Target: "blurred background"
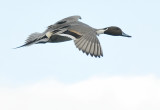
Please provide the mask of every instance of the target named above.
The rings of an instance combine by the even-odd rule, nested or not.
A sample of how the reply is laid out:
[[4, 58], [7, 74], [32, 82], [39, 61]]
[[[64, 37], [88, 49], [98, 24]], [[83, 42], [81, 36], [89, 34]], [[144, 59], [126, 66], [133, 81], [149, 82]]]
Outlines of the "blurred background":
[[[108, 109], [115, 110], [119, 109], [126, 110], [136, 110], [151, 110], [149, 109], [159, 110], [160, 96], [158, 95], [160, 91], [160, 50], [159, 52], [160, 45], [159, 41], [160, 41], [159, 21], [160, 17], [159, 13], [160, 7], [159, 8], [160, 2], [157, 0], [118, 0], [120, 1], [114, 0], [82, 0], [78, 1], [70, 0], [65, 1], [61, 0], [13, 0], [15, 1], [7, 0], [0, 2], [0, 10], [1, 16], [0, 25], [1, 29], [0, 58], [0, 101], [3, 105], [0, 109], [7, 110], [18, 110], [22, 109], [25, 110], [40, 109], [75, 110], [99, 109], [104, 110]], [[100, 42], [102, 47], [104, 56], [101, 58], [95, 58], [84, 54], [76, 48], [73, 41], [58, 43], [38, 44], [27, 47], [16, 49], [12, 49], [23, 44], [29, 35], [34, 32], [42, 32], [50, 25], [64, 18], [73, 15], [79, 15], [82, 17], [81, 21], [95, 28], [102, 28], [110, 26], [118, 26], [127, 34], [131, 35], [133, 38], [127, 38], [116, 36], [102, 35], [98, 36]]]

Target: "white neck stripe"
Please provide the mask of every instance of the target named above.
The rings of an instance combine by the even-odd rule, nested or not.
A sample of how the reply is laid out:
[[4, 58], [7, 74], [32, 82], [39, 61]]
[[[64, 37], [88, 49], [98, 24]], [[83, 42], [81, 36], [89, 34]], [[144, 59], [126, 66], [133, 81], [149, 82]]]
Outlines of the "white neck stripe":
[[104, 29], [100, 29], [95, 32], [99, 35], [100, 34], [104, 34], [105, 30]]

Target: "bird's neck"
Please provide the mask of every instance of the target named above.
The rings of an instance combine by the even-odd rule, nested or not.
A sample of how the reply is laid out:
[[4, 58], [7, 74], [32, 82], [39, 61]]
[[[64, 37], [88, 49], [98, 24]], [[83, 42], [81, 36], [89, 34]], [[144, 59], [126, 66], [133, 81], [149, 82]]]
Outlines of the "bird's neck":
[[104, 34], [105, 30], [103, 29], [97, 29], [96, 33], [98, 34], [96, 35]]

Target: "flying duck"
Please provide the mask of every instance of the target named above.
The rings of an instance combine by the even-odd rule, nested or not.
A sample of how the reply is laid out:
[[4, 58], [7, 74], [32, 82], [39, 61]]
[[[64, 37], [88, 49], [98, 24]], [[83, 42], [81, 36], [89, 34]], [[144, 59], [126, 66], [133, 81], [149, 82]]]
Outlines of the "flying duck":
[[72, 40], [74, 40], [74, 42], [77, 48], [82, 51], [88, 55], [89, 54], [92, 56], [96, 57], [100, 57], [103, 56], [102, 48], [98, 39], [97, 36], [101, 34], [106, 34], [114, 36], [118, 36], [131, 37], [131, 36], [124, 33], [119, 27], [113, 26], [100, 29], [96, 29], [78, 20], [82, 18], [79, 16], [70, 16], [59, 21], [52, 25], [48, 26], [48, 28], [42, 33], [40, 33], [36, 32], [31, 34], [26, 40], [25, 44], [19, 47], [16, 48], [18, 48], [31, 45], [33, 44], [46, 43], [55, 43], [67, 41]]

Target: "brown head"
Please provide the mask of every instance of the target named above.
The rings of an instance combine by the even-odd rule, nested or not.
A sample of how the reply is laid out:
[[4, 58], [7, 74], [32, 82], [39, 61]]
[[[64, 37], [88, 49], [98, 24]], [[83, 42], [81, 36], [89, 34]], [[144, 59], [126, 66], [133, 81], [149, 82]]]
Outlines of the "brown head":
[[124, 33], [120, 28], [115, 26], [111, 26], [111, 27], [104, 28], [104, 34], [113, 35], [114, 36], [118, 36], [131, 37], [131, 36]]

